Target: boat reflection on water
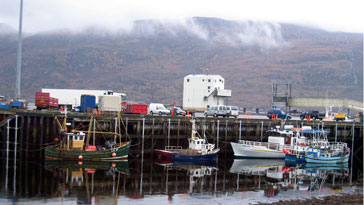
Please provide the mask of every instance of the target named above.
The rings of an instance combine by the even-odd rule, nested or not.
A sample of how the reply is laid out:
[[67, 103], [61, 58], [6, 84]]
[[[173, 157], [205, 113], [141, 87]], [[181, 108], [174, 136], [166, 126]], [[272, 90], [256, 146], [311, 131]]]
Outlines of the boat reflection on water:
[[107, 199], [103, 197], [102, 201], [106, 203], [112, 203], [117, 200], [119, 183], [120, 183], [120, 176], [129, 176], [129, 168], [128, 161], [109, 162], [105, 161], [65, 161], [45, 160], [44, 167], [47, 171], [51, 171], [58, 180], [57, 191], [54, 195], [57, 197], [65, 198], [65, 197], [70, 198], [77, 197], [77, 203], [90, 204], [101, 200], [99, 196], [104, 196], [106, 192], [110, 195], [114, 196]]
[[[206, 183], [206, 177], [209, 177], [218, 172], [218, 170], [216, 161], [203, 161], [199, 162], [195, 161], [193, 162], [181, 161], [169, 160], [158, 158], [154, 160], [156, 165], [163, 166], [166, 174], [166, 181], [168, 182], [168, 175], [169, 171], [185, 172], [189, 180], [189, 187], [186, 193], [189, 194], [198, 194], [196, 193], [202, 194], [204, 191], [204, 185], [208, 183]], [[168, 183], [166, 185], [166, 193], [169, 193], [168, 188]], [[169, 197], [173, 197], [170, 194]]]
[[[249, 198], [249, 194], [253, 197], [257, 197], [257, 193], [259, 197], [268, 199], [274, 197], [280, 200], [295, 200], [309, 197], [318, 196], [341, 192], [343, 183], [349, 176], [348, 164], [303, 164], [289, 165], [285, 164], [284, 160], [271, 160], [261, 159], [257, 160], [247, 159], [235, 159], [230, 169], [230, 173], [238, 174], [237, 179], [237, 191], [240, 191], [239, 185], [242, 183], [239, 177], [259, 176], [259, 182], [258, 190], [263, 191], [263, 192], [259, 194], [254, 191], [245, 191], [245, 197]], [[260, 202], [264, 202], [264, 199], [260, 199]]]

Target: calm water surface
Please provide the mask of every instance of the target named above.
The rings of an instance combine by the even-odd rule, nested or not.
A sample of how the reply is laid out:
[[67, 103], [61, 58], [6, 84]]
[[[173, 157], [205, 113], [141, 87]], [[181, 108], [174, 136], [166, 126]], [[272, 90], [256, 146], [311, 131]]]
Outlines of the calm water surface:
[[170, 161], [146, 157], [142, 160], [129, 157], [128, 161], [112, 163], [108, 162], [62, 162], [58, 161], [26, 162], [1, 160], [0, 199], [0, 204], [37, 204], [41, 203], [54, 204], [123, 204], [127, 203], [140, 204], [251, 204], [261, 202], [275, 202], [281, 200], [302, 199], [314, 197], [322, 197], [336, 194], [362, 192], [362, 185], [356, 185], [357, 176], [363, 173], [352, 173], [349, 165], [317, 166], [287, 165], [284, 160], [254, 160], [246, 159], [234, 160], [232, 155], [222, 154], [217, 164], [212, 163], [206, 164], [174, 164]]

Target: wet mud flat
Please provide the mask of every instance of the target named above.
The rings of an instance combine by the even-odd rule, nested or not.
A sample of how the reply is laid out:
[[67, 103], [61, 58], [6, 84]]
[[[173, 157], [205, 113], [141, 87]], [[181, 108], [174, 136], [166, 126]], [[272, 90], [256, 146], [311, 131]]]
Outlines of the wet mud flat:
[[354, 205], [358, 204], [362, 205], [363, 203], [363, 193], [357, 193], [353, 194], [345, 194], [328, 196], [320, 198], [315, 198], [304, 200], [299, 200], [281, 201], [273, 203], [271, 204], [276, 205], [310, 205], [323, 204], [338, 205], [349, 204]]

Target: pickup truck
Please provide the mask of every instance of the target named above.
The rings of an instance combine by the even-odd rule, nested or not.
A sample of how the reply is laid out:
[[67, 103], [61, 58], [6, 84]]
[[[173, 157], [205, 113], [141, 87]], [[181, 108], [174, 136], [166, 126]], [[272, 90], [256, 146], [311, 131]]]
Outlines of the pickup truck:
[[318, 112], [320, 111], [310, 110], [312, 111], [305, 112], [300, 115], [300, 119], [302, 120], [305, 119], [309, 119], [307, 118], [315, 120], [317, 119], [322, 120], [325, 116], [325, 114], [323, 113]]

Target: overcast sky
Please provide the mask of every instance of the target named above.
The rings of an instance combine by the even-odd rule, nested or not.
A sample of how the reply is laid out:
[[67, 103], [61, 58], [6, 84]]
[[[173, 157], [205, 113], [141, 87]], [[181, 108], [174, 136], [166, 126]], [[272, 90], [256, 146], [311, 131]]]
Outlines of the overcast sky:
[[[23, 31], [30, 32], [48, 31], [56, 29], [81, 29], [90, 26], [97, 26], [114, 30], [130, 28], [134, 20], [147, 19], [156, 19], [166, 21], [175, 21], [177, 22], [186, 18], [197, 16], [204, 17], [216, 17], [231, 20], [242, 20], [285, 22], [294, 23], [319, 27], [331, 31], [364, 32], [364, 0], [301, 0], [297, 1], [291, 0], [184, 0], [79, 0], [24, 0], [23, 17]], [[18, 30], [19, 18], [19, 10], [20, 0], [0, 0], [0, 23], [5, 23]]]

